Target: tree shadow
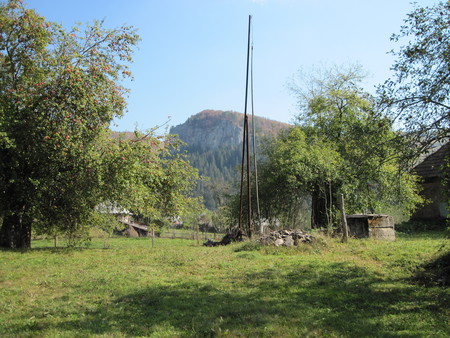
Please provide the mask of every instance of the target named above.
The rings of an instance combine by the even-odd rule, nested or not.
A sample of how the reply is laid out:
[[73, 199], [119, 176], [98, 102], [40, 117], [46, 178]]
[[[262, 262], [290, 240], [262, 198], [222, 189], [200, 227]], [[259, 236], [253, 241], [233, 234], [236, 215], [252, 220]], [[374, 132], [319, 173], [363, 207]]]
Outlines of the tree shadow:
[[0, 252], [9, 252], [25, 254], [30, 254], [34, 252], [42, 252], [56, 254], [70, 254], [70, 253], [86, 251], [93, 250], [104, 250], [102, 249], [91, 247], [38, 247], [36, 248], [0, 248]]
[[417, 270], [412, 278], [412, 281], [422, 285], [429, 286], [437, 286], [450, 287], [450, 250], [439, 254], [434, 257], [429, 261], [419, 266]]
[[[151, 286], [117, 298], [107, 304], [98, 304], [92, 309], [86, 309], [82, 318], [62, 320], [50, 327], [36, 327], [34, 334], [54, 328], [60, 332], [78, 332], [82, 335], [100, 335], [119, 334], [135, 336], [147, 336], [159, 333], [175, 336], [212, 336], [224, 334], [250, 336], [279, 336], [286, 332], [291, 336], [315, 335], [381, 337], [395, 336], [410, 329], [406, 326], [410, 320], [396, 322], [392, 320], [386, 323], [384, 318], [391, 316], [401, 319], [426, 311], [433, 316], [442, 311], [432, 299], [421, 298], [421, 302], [417, 302], [413, 289], [406, 287], [380, 287], [386, 282], [374, 273], [347, 263], [335, 263], [330, 266], [300, 265], [294, 270], [282, 271], [272, 268], [256, 273], [243, 273], [229, 280], [226, 285], [217, 287], [202, 283], [189, 281], [167, 286]], [[426, 336], [436, 333], [431, 325], [422, 320], [416, 326], [413, 336]]]

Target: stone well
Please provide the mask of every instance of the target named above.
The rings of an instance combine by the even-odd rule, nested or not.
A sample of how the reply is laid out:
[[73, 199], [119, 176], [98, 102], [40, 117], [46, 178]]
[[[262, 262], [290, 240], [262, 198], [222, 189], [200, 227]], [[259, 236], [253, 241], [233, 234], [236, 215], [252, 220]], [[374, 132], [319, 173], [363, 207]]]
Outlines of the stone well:
[[370, 238], [386, 240], [395, 240], [395, 234], [394, 221], [392, 216], [377, 214], [359, 214], [357, 215], [347, 215], [346, 217], [349, 230], [349, 235], [358, 238]]

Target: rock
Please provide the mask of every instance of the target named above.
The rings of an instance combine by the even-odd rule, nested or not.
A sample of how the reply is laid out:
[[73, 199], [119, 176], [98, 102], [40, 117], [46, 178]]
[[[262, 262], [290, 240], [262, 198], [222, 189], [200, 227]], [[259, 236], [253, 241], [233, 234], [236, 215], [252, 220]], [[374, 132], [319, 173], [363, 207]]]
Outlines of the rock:
[[268, 234], [262, 236], [259, 240], [261, 244], [265, 245], [286, 246], [290, 247], [291, 246], [296, 246], [302, 243], [309, 243], [314, 241], [314, 237], [300, 230], [290, 230], [282, 229], [284, 230], [273, 231]]
[[281, 236], [289, 236], [293, 233], [291, 231], [287, 230], [281, 230], [280, 232]]
[[269, 237], [261, 237], [259, 240], [259, 242], [263, 245], [272, 245], [274, 242], [274, 240]]
[[292, 237], [291, 236], [287, 236], [284, 240], [284, 242], [283, 246], [287, 246], [289, 247], [294, 245], [294, 241]]
[[283, 245], [284, 244], [284, 240], [280, 238], [278, 239], [276, 239], [273, 244], [278, 247], [279, 246]]
[[316, 239], [313, 236], [309, 235], [304, 235], [304, 240], [301, 242], [309, 243], [314, 241]]

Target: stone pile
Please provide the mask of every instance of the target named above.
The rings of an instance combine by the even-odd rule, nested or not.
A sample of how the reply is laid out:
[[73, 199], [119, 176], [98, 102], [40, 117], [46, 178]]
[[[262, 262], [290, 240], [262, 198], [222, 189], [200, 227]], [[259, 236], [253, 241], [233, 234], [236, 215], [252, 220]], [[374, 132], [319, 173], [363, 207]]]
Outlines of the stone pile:
[[285, 246], [296, 246], [302, 243], [311, 243], [316, 239], [312, 236], [300, 230], [277, 230], [264, 235], [259, 239], [260, 243], [264, 245]]

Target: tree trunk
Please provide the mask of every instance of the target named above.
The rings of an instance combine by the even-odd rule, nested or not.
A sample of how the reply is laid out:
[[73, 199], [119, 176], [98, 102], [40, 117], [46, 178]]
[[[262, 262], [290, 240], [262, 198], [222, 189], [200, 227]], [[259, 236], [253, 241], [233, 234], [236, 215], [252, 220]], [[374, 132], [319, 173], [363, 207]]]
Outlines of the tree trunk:
[[340, 200], [341, 216], [342, 220], [341, 218], [342, 233], [343, 235], [342, 239], [342, 242], [346, 243], [348, 241], [348, 237], [349, 233], [348, 228], [346, 217], [344, 201], [344, 195], [342, 194], [340, 194]]
[[327, 226], [328, 221], [325, 198], [318, 188], [312, 194], [311, 198], [312, 196], [311, 228], [321, 228]]
[[5, 216], [3, 223], [0, 229], [0, 247], [9, 248], [20, 248], [24, 249], [31, 248], [31, 221], [28, 217], [24, 217], [16, 214], [12, 214], [14, 215]]
[[321, 186], [317, 186], [311, 195], [312, 208], [311, 213], [311, 228], [325, 228], [329, 229], [333, 224], [333, 212], [334, 208], [337, 204], [336, 192], [337, 188], [336, 186], [331, 186], [327, 183]]

